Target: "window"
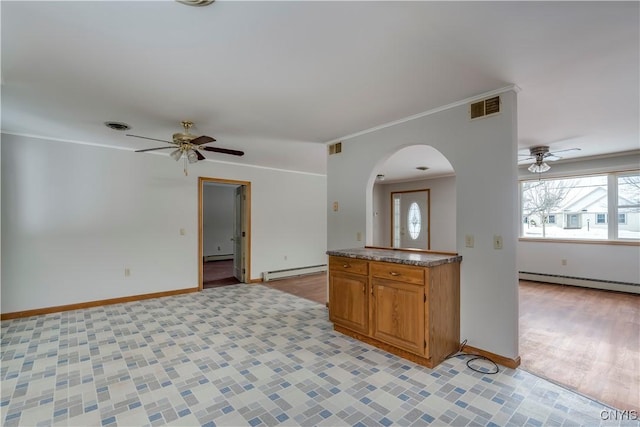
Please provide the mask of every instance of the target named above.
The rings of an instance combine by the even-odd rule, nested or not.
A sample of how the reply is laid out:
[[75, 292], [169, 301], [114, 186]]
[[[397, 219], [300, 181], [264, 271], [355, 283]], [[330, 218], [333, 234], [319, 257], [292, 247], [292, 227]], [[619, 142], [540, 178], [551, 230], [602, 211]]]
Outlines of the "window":
[[393, 200], [394, 205], [393, 208], [393, 225], [394, 229], [393, 236], [393, 247], [401, 247], [400, 240], [400, 235], [401, 237], [400, 228], [400, 197], [394, 197]]
[[640, 172], [637, 171], [632, 173], [620, 174], [616, 177], [617, 191], [618, 198], [617, 203], [617, 231], [615, 235], [618, 239], [640, 239]]
[[421, 226], [421, 216], [420, 209], [417, 203], [413, 202], [410, 206], [408, 212], [408, 228], [410, 235], [413, 240], [417, 239], [420, 234]]
[[[587, 239], [591, 240], [626, 239], [640, 240], [640, 171], [560, 178], [521, 180], [521, 237], [559, 239]], [[618, 221], [608, 221], [614, 217]]]

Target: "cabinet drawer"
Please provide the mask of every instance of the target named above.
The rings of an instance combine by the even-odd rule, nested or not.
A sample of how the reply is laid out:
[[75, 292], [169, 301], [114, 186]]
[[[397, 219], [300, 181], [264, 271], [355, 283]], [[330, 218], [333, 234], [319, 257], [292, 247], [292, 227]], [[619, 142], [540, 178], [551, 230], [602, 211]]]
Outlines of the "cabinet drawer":
[[424, 285], [424, 268], [420, 267], [410, 266], [398, 264], [386, 263], [372, 263], [371, 267], [372, 275], [373, 277], [397, 281], [419, 285]]
[[351, 258], [345, 257], [335, 257], [331, 256], [330, 259], [329, 266], [330, 270], [335, 271], [339, 271], [348, 272], [354, 274], [368, 275], [368, 266], [369, 262], [365, 260]]

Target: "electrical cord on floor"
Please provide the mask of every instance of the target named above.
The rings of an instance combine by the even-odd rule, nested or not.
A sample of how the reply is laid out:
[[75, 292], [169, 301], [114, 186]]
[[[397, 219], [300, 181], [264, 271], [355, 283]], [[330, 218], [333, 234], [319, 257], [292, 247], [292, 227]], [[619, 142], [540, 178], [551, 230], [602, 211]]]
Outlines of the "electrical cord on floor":
[[[463, 349], [467, 342], [466, 338], [460, 345], [458, 350], [445, 358], [446, 359], [462, 357], [472, 357], [466, 361], [467, 367], [473, 371], [480, 373], [489, 375], [493, 375], [499, 373], [499, 368], [496, 362], [485, 356], [477, 354], [467, 353], [463, 351]], [[494, 370], [490, 371], [485, 371], [472, 367], [471, 363], [478, 360], [484, 360], [489, 362], [494, 365]]]

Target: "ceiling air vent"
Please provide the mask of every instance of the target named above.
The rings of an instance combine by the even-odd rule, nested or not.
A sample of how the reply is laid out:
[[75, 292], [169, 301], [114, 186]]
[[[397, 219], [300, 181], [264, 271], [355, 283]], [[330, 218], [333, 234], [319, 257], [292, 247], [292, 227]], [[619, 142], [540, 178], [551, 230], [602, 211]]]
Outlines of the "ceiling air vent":
[[470, 104], [470, 118], [474, 119], [491, 115], [496, 114], [500, 112], [500, 98], [501, 97], [498, 96], [490, 98]]
[[340, 142], [337, 143], [329, 145], [329, 155], [331, 155], [341, 153], [342, 149], [342, 143]]

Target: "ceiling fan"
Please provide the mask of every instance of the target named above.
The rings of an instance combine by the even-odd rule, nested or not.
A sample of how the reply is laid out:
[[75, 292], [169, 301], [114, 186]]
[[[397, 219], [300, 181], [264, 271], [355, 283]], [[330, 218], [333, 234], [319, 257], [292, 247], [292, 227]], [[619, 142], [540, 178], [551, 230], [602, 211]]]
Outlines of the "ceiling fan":
[[197, 136], [190, 133], [189, 130], [193, 126], [193, 122], [185, 120], [181, 122], [185, 132], [174, 133], [172, 137], [172, 141], [168, 141], [131, 134], [125, 134], [127, 136], [168, 143], [173, 145], [168, 146], [137, 150], [134, 152], [143, 152], [167, 149], [175, 149], [169, 154], [176, 162], [182, 158], [184, 159], [184, 172], [187, 176], [187, 165], [205, 159], [205, 157], [199, 150], [208, 151], [238, 156], [244, 156], [243, 151], [207, 146], [203, 145], [216, 141], [215, 139], [209, 136]]
[[530, 147], [530, 155], [520, 155], [518, 156], [528, 157], [519, 161], [519, 162], [523, 162], [531, 160], [536, 160], [528, 168], [529, 171], [533, 173], [542, 173], [550, 170], [550, 166], [545, 161], [555, 161], [560, 159], [563, 157], [556, 155], [559, 153], [582, 150], [579, 148], [573, 148], [549, 152], [549, 146], [538, 146]]

